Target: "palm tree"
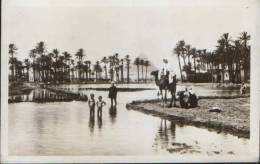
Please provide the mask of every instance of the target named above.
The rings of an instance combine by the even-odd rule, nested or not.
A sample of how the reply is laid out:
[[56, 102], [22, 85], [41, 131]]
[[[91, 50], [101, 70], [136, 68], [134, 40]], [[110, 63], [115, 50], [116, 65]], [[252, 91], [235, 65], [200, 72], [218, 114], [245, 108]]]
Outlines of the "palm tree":
[[228, 66], [228, 68], [229, 76], [232, 82], [234, 82], [233, 69], [233, 54], [231, 50], [232, 50], [231, 48], [231, 44], [230, 42], [232, 41], [230, 37], [229, 38], [229, 33], [224, 33], [220, 39], [221, 40], [222, 40], [224, 44], [223, 43], [224, 47], [224, 54], [223, 52], [225, 62]]
[[107, 65], [109, 62], [109, 60], [106, 56], [102, 58], [101, 61], [103, 64], [104, 62], [105, 76], [106, 81], [108, 79], [107, 74]]
[[130, 70], [130, 61], [131, 63], [130, 57], [131, 56], [127, 55], [125, 57], [127, 72], [127, 83], [131, 82], [130, 81], [130, 76], [129, 78], [130, 74], [129, 72]]
[[71, 55], [71, 54], [66, 51], [63, 52], [63, 53], [65, 61], [65, 72], [66, 76], [64, 77], [66, 77], [66, 81], [69, 81], [70, 79], [70, 68], [69, 70], [70, 67], [70, 63], [71, 65], [70, 61], [72, 60], [70, 60], [72, 56]]
[[12, 81], [14, 81], [14, 54], [15, 54], [17, 50], [17, 46], [16, 48], [15, 44], [11, 43], [10, 45], [9, 43], [9, 53], [11, 56], [11, 61], [10, 59], [11, 63], [10, 61], [11, 65], [11, 75], [12, 79], [11, 77]]
[[241, 82], [242, 79], [241, 78], [240, 68], [241, 64], [240, 62], [241, 58], [241, 54], [242, 46], [240, 42], [240, 40], [235, 40], [234, 42], [233, 51], [234, 55], [234, 59], [236, 70], [235, 68], [235, 73], [234, 77], [235, 77], [237, 82]]
[[25, 59], [24, 62], [27, 74], [26, 75], [26, 81], [29, 82], [29, 72], [30, 64], [29, 59]]
[[116, 76], [116, 81], [119, 81], [119, 72], [120, 66], [119, 65], [120, 61], [119, 58], [119, 54], [117, 53], [115, 53], [113, 57], [113, 64], [115, 68]]
[[183, 81], [182, 71], [181, 66], [180, 59], [181, 49], [178, 44], [177, 44], [175, 48], [174, 49], [174, 54], [177, 54], [179, 66], [181, 78], [181, 81]]
[[84, 56], [84, 51], [81, 47], [81, 49], [79, 49], [77, 53], [75, 55], [78, 60], [77, 64], [78, 63], [77, 67], [78, 69], [79, 80], [82, 81], [82, 62], [83, 58], [85, 55]]
[[96, 77], [96, 81], [100, 79], [100, 74], [102, 71], [102, 69], [100, 65], [99, 61], [97, 61], [96, 64], [95, 64], [93, 69], [94, 69]]
[[145, 63], [144, 59], [140, 59], [140, 63], [142, 72], [142, 82], [144, 79], [143, 73], [144, 61]]
[[89, 72], [89, 71], [91, 68], [91, 61], [89, 60], [87, 60], [85, 64], [87, 65], [87, 71], [86, 69], [87, 73], [87, 78], [89, 81], [91, 74]]
[[58, 61], [59, 53], [58, 49], [53, 49], [52, 53], [55, 60], [54, 63], [53, 68], [54, 66], [54, 80], [56, 83], [57, 79], [57, 75]]
[[240, 35], [239, 39], [244, 46], [245, 47], [247, 48], [247, 44], [251, 37], [247, 32], [242, 32]]
[[248, 72], [250, 71], [250, 46], [247, 45], [247, 44], [251, 37], [247, 32], [243, 32], [240, 34], [239, 41], [240, 39], [242, 46], [243, 44], [242, 48], [242, 52], [241, 56], [243, 63], [242, 63], [244, 71], [244, 81], [247, 81]]
[[109, 56], [108, 58], [109, 62], [109, 68], [110, 80], [113, 81], [114, 79], [113, 80], [114, 76], [114, 72], [113, 67], [114, 67], [113, 65], [113, 61], [114, 57], [113, 56]]
[[191, 50], [191, 46], [187, 44], [188, 45], [185, 45], [186, 54], [188, 58], [188, 63], [190, 63]]
[[196, 59], [197, 63], [197, 68], [199, 73], [200, 73], [201, 67], [201, 58], [202, 50], [197, 50], [196, 55], [197, 61]]
[[136, 59], [135, 57], [134, 63], [137, 67], [137, 79], [139, 83], [139, 70], [140, 62], [140, 58], [138, 56]]
[[44, 62], [45, 60], [44, 64], [45, 62], [44, 68], [46, 71], [46, 78], [48, 82], [52, 80], [53, 78], [52, 79], [53, 72], [53, 68], [52, 70], [53, 64], [53, 59], [52, 61], [53, 55], [52, 53], [48, 53], [48, 55], [44, 56]]
[[147, 80], [147, 69], [150, 65], [150, 64], [149, 60], [145, 60], [144, 63], [145, 68], [146, 66], [146, 70], [145, 73], [146, 71], [145, 76], [145, 83]]
[[119, 60], [121, 61], [120, 70], [121, 68], [121, 82], [124, 82], [124, 59]]
[[13, 59], [13, 63], [15, 68], [14, 72], [15, 70], [15, 73], [14, 80], [17, 81], [21, 79], [23, 74], [23, 68], [24, 68], [21, 61], [19, 61], [15, 56]]
[[193, 62], [194, 72], [196, 75], [196, 48], [192, 48], [191, 51], [191, 53], [190, 53], [193, 59]]
[[43, 58], [43, 57], [46, 52], [46, 47], [44, 42], [43, 41], [39, 41], [41, 42], [37, 43], [35, 50], [38, 55], [39, 53], [39, 61], [38, 59], [39, 63], [39, 69], [40, 69], [39, 71], [41, 79], [41, 81], [46, 81], [45, 72], [44, 68], [43, 70], [43, 65], [45, 65]]
[[202, 51], [201, 57], [200, 55], [201, 66], [203, 70], [206, 70], [206, 66], [204, 65], [207, 65], [207, 51], [208, 50], [204, 49]]
[[74, 69], [75, 63], [73, 59], [72, 58], [70, 62], [71, 63], [71, 67], [70, 71], [71, 69], [71, 73], [72, 77], [71, 75], [71, 81], [74, 82]]
[[35, 49], [31, 49], [29, 55], [29, 57], [33, 59], [32, 67], [33, 71], [33, 79], [35, 83], [36, 78], [35, 80], [36, 76], [36, 65], [35, 61], [36, 57], [36, 50]]
[[58, 79], [61, 83], [62, 82], [64, 81], [64, 74], [65, 68], [64, 70], [65, 66], [65, 62], [64, 64], [65, 58], [64, 56], [59, 56], [58, 59], [58, 64], [57, 62], [58, 70], [59, 70], [58, 73]]
[[184, 65], [186, 65], [186, 59], [185, 61], [186, 57], [185, 50], [186, 52], [185, 45], [185, 41], [183, 40], [181, 40], [177, 43], [181, 53], [181, 57], [183, 58]]

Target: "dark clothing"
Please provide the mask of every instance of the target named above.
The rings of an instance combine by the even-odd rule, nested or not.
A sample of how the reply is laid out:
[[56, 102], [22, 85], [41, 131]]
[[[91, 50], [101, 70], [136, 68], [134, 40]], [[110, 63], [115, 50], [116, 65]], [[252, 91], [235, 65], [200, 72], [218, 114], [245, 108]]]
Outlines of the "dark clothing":
[[116, 98], [117, 96], [117, 88], [115, 86], [111, 86], [109, 89], [109, 96], [108, 94], [109, 98]]
[[90, 116], [94, 116], [95, 114], [95, 100], [94, 99], [90, 99], [88, 102], [90, 110]]
[[109, 89], [109, 95], [108, 96], [111, 100], [111, 104], [113, 107], [113, 102], [114, 100], [115, 104], [117, 104], [117, 100], [116, 102], [117, 96], [117, 88], [115, 86], [111, 86]]

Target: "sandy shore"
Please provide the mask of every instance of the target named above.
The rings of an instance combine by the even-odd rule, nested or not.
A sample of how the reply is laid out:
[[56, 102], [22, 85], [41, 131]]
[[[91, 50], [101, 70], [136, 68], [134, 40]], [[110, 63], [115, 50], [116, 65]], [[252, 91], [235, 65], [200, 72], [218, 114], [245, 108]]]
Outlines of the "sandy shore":
[[[160, 102], [157, 100], [135, 101], [126, 105], [128, 109], [135, 110], [161, 117], [164, 117], [170, 120], [176, 120], [184, 124], [192, 125], [196, 126], [203, 127], [215, 130], [218, 132], [223, 132], [232, 134], [241, 137], [249, 138], [250, 134], [250, 118], [249, 120], [250, 112], [250, 107], [249, 96], [245, 96], [242, 98], [226, 98], [228, 97], [223, 98], [217, 97], [219, 98], [200, 98], [199, 103], [199, 107], [187, 109], [185, 109], [178, 107], [167, 108], [163, 108]], [[214, 112], [209, 112], [208, 109], [215, 106], [217, 106], [223, 109], [223, 112], [218, 113]]]

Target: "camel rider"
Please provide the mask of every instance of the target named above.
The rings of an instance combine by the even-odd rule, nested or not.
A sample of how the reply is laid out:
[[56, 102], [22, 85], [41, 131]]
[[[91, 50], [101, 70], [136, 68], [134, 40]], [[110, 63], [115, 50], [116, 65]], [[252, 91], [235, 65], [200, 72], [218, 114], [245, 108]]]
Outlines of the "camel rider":
[[163, 59], [163, 64], [164, 62], [163, 67], [160, 73], [160, 77], [162, 77], [166, 75], [167, 73], [168, 70], [169, 72], [168, 65], [168, 60], [167, 59]]

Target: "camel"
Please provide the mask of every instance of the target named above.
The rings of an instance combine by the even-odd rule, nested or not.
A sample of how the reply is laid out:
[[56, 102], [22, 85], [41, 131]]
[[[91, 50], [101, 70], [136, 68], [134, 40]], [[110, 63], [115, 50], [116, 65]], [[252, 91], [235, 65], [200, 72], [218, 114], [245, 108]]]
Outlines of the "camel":
[[[176, 79], [176, 75], [173, 76], [173, 79], [171, 83], [169, 83], [169, 72], [168, 70], [165, 76], [160, 79], [159, 79], [158, 75], [159, 77], [159, 70], [155, 70], [157, 71], [153, 71], [152, 70], [151, 75], [155, 77], [155, 82], [158, 87], [159, 87], [160, 93], [162, 95], [162, 99], [163, 105], [164, 107], [164, 104], [167, 104], [167, 90], [169, 90], [171, 94], [171, 102], [169, 106], [167, 107], [172, 107], [172, 103], [174, 102], [174, 106], [176, 106], [176, 101], [175, 103], [176, 97], [175, 99], [176, 89], [176, 85], [177, 81]], [[163, 94], [163, 89], [165, 92], [164, 97]]]

